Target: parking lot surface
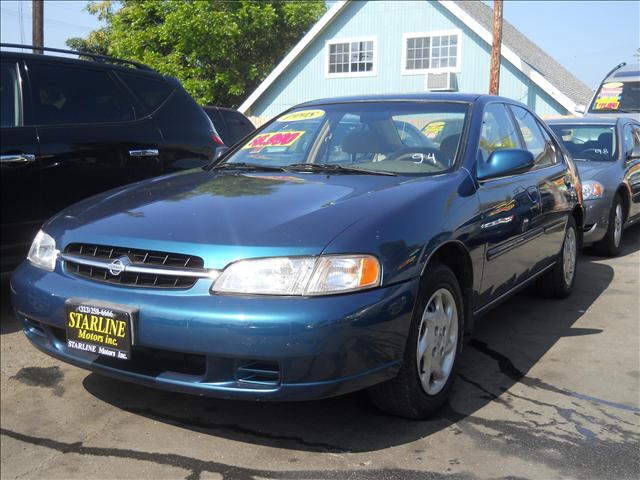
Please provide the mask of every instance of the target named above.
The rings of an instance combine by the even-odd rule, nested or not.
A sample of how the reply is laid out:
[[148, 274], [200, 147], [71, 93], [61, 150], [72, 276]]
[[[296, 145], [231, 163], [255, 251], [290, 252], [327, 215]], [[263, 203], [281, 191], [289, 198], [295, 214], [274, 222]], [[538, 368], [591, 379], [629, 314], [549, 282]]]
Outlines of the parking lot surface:
[[254, 403], [216, 400], [159, 391], [105, 378], [54, 360], [29, 345], [11, 311], [8, 298], [7, 278], [3, 278], [1, 322], [1, 478], [68, 478], [327, 479], [588, 478], [638, 478], [640, 466], [640, 228], [627, 230], [622, 254], [614, 260], [585, 255], [581, 259], [574, 294], [565, 301], [543, 300], [528, 292], [521, 293], [477, 322], [474, 339], [465, 347], [451, 403], [430, 421], [411, 421], [386, 416], [373, 409], [362, 394], [306, 403]]

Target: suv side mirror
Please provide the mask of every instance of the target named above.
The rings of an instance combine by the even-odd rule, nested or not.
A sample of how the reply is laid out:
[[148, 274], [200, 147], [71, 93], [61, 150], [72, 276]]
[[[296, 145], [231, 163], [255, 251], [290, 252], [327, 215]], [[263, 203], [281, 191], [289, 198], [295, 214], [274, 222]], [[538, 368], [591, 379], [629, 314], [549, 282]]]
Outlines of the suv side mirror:
[[478, 180], [486, 180], [524, 172], [530, 170], [534, 164], [534, 159], [533, 155], [530, 151], [521, 149], [500, 149], [493, 152], [486, 163], [479, 162], [478, 167]]
[[577, 105], [576, 105], [574, 109], [575, 113], [582, 114], [584, 114], [586, 111], [586, 106], [581, 104]]
[[220, 159], [229, 149], [229, 147], [225, 146], [219, 146], [221, 147], [217, 147], [215, 151], [213, 160], [216, 161]]
[[635, 147], [629, 152], [628, 153], [626, 159], [627, 161], [632, 160], [640, 159], [640, 147]]

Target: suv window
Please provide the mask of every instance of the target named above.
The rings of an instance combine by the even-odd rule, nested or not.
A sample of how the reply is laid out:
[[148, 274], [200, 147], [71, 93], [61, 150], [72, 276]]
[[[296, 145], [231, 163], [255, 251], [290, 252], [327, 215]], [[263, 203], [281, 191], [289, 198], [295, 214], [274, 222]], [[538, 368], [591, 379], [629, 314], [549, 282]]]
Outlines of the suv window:
[[29, 72], [32, 86], [35, 123], [43, 125], [64, 124], [79, 124], [128, 121], [134, 119], [133, 106], [125, 94], [110, 77], [106, 71], [36, 63], [29, 66]]
[[232, 145], [236, 143], [255, 129], [253, 125], [245, 116], [238, 112], [220, 109], [219, 112], [222, 116], [227, 127], [227, 138], [223, 138], [227, 145]]
[[119, 76], [144, 105], [149, 113], [157, 109], [169, 96], [172, 92], [174, 88], [170, 83], [164, 80], [150, 78], [146, 76], [142, 76], [124, 73], [118, 73]]
[[501, 149], [519, 148], [520, 144], [515, 127], [508, 113], [504, 104], [496, 103], [492, 103], [486, 106], [483, 117], [482, 128], [479, 146], [479, 152], [483, 161], [487, 161], [491, 153], [496, 150]]
[[2, 63], [0, 77], [0, 126], [5, 127], [21, 126], [22, 122], [21, 116], [20, 87], [15, 64], [6, 63]]
[[557, 163], [557, 153], [550, 137], [544, 129], [527, 109], [512, 105], [510, 107], [515, 117], [527, 150], [529, 150], [534, 156], [534, 168], [542, 168]]

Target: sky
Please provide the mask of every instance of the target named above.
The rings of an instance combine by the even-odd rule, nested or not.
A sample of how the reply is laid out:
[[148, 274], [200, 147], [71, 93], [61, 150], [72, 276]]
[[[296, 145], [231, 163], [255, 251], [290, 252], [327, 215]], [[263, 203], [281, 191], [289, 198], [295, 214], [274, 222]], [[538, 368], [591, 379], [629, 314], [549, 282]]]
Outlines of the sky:
[[[512, 24], [591, 88], [596, 88], [606, 73], [618, 63], [638, 61], [634, 54], [640, 46], [640, 1], [508, 1], [504, 3], [504, 18]], [[65, 48], [65, 40], [70, 37], [85, 36], [92, 30], [100, 26], [100, 22], [84, 10], [87, 1], [77, 0], [45, 0], [44, 13], [44, 30], [45, 46]], [[31, 43], [31, 0], [1, 0], [0, 5], [0, 40], [5, 43]], [[484, 0], [490, 6], [492, 1]]]

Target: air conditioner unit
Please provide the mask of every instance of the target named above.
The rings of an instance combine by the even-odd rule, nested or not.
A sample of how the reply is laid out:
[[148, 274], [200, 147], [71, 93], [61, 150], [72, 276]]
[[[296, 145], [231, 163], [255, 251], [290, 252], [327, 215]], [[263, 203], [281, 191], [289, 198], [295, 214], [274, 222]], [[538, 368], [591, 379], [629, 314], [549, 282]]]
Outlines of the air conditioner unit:
[[457, 77], [455, 73], [451, 72], [446, 72], [444, 73], [428, 73], [426, 76], [426, 90], [431, 91], [458, 91], [457, 82]]

